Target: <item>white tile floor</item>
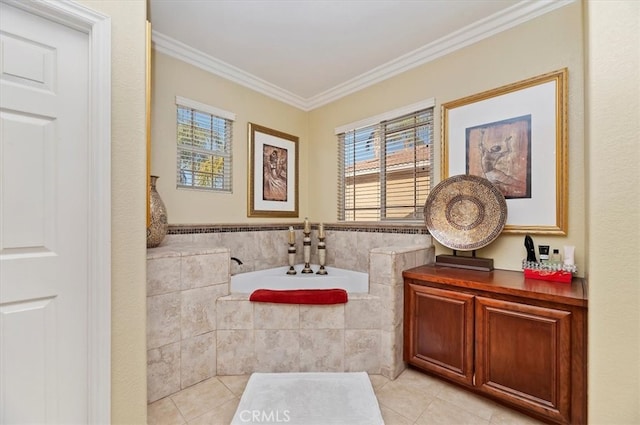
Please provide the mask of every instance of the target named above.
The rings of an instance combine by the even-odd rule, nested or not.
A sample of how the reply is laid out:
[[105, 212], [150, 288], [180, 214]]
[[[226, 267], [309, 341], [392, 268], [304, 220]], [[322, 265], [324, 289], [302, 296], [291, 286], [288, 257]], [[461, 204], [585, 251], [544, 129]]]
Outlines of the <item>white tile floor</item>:
[[[411, 369], [406, 369], [396, 380], [392, 381], [380, 375], [369, 375], [386, 425], [434, 425], [471, 424], [476, 425], [521, 424], [531, 425], [543, 423], [466, 391], [446, 382]], [[231, 421], [249, 377], [250, 376], [220, 376], [209, 379], [149, 405], [148, 410], [148, 425], [174, 425], [189, 424], [228, 425]]]

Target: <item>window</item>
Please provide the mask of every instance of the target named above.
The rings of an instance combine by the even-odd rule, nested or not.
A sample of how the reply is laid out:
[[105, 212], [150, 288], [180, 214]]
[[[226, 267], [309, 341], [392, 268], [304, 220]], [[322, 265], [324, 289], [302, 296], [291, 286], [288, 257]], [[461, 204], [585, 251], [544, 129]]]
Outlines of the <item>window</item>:
[[407, 108], [337, 129], [339, 144], [339, 184], [338, 219], [345, 221], [380, 221], [387, 220], [400, 221], [404, 220], [415, 221], [424, 219], [423, 214], [424, 204], [431, 188], [432, 175], [433, 117], [433, 100], [424, 104], [412, 106], [421, 108], [407, 113]]
[[235, 118], [234, 114], [184, 98], [176, 97], [177, 115], [177, 188], [201, 189], [231, 193], [232, 189], [232, 125]]

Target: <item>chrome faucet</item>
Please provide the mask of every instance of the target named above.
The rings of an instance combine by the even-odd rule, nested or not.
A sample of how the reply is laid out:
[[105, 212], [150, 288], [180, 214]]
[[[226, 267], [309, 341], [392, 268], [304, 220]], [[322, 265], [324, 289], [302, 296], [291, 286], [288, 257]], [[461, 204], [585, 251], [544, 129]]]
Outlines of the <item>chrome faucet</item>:
[[235, 261], [238, 265], [242, 265], [243, 263], [242, 261], [235, 257], [230, 257], [230, 260]]

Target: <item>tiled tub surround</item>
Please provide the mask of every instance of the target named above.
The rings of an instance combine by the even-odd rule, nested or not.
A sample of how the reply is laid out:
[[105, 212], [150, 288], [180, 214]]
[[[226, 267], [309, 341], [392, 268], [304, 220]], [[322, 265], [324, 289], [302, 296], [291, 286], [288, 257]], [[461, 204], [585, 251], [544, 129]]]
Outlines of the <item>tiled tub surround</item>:
[[255, 303], [248, 301], [248, 294], [232, 294], [217, 299], [216, 307], [217, 331], [217, 375], [241, 375], [256, 372], [308, 372], [315, 371], [336, 372], [365, 371], [371, 374], [380, 374], [393, 380], [404, 368], [402, 357], [403, 335], [403, 288], [402, 271], [414, 264], [425, 264], [433, 262], [434, 248], [420, 245], [402, 247], [376, 248], [370, 251], [369, 293], [350, 293], [348, 303], [328, 306]]
[[227, 248], [199, 248], [193, 244], [189, 247], [164, 245], [160, 247], [147, 250], [147, 349], [148, 401], [154, 401], [192, 385], [216, 374], [216, 320], [215, 300], [229, 293], [230, 254]]
[[[229, 248], [232, 256], [241, 260], [243, 265], [231, 264], [232, 274], [272, 268], [287, 265], [288, 232], [289, 224], [264, 224], [262, 225], [213, 225], [209, 226], [187, 225], [169, 225], [169, 231], [160, 248], [168, 245], [178, 247], [201, 246]], [[368, 273], [368, 254], [371, 249], [383, 247], [422, 245], [427, 247], [432, 245], [431, 237], [424, 226], [370, 223], [358, 224], [341, 223], [337, 224], [325, 224], [326, 263], [331, 266], [348, 270], [353, 270]], [[302, 222], [294, 224], [296, 248], [296, 264], [303, 263]], [[311, 235], [311, 263], [318, 264], [317, 249], [317, 224], [313, 224]]]
[[[362, 370], [394, 379], [404, 368], [402, 360], [402, 307], [403, 299], [402, 270], [434, 261], [434, 250], [429, 236], [423, 234], [327, 230], [327, 244], [334, 242], [333, 255], [328, 247], [327, 264], [335, 267], [370, 272], [370, 292], [366, 294], [351, 294], [348, 304], [328, 306], [291, 305], [248, 302], [248, 294], [229, 294], [230, 272], [236, 273], [241, 267], [245, 271], [284, 265], [286, 261], [286, 227], [280, 231], [271, 230], [260, 232], [246, 231], [180, 235], [170, 235], [161, 247], [148, 250], [148, 400], [152, 402], [215, 375], [234, 375], [254, 372], [333, 371], [349, 371]], [[245, 263], [239, 267], [228, 259], [231, 255], [241, 259]], [[284, 253], [272, 257], [266, 252], [275, 249]], [[269, 241], [262, 250], [257, 245]], [[231, 247], [219, 248], [223, 242]], [[311, 239], [314, 249], [318, 240]]]

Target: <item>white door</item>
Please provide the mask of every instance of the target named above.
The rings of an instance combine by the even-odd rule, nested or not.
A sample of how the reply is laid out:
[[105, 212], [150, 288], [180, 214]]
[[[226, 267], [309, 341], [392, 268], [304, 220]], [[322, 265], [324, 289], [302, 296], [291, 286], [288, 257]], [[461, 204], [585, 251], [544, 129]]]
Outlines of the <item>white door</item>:
[[7, 5], [0, 4], [0, 303], [0, 420], [2, 424], [27, 423], [87, 423], [88, 363], [87, 292], [88, 270], [88, 207], [90, 200], [88, 181], [88, 134], [89, 40], [87, 34]]

